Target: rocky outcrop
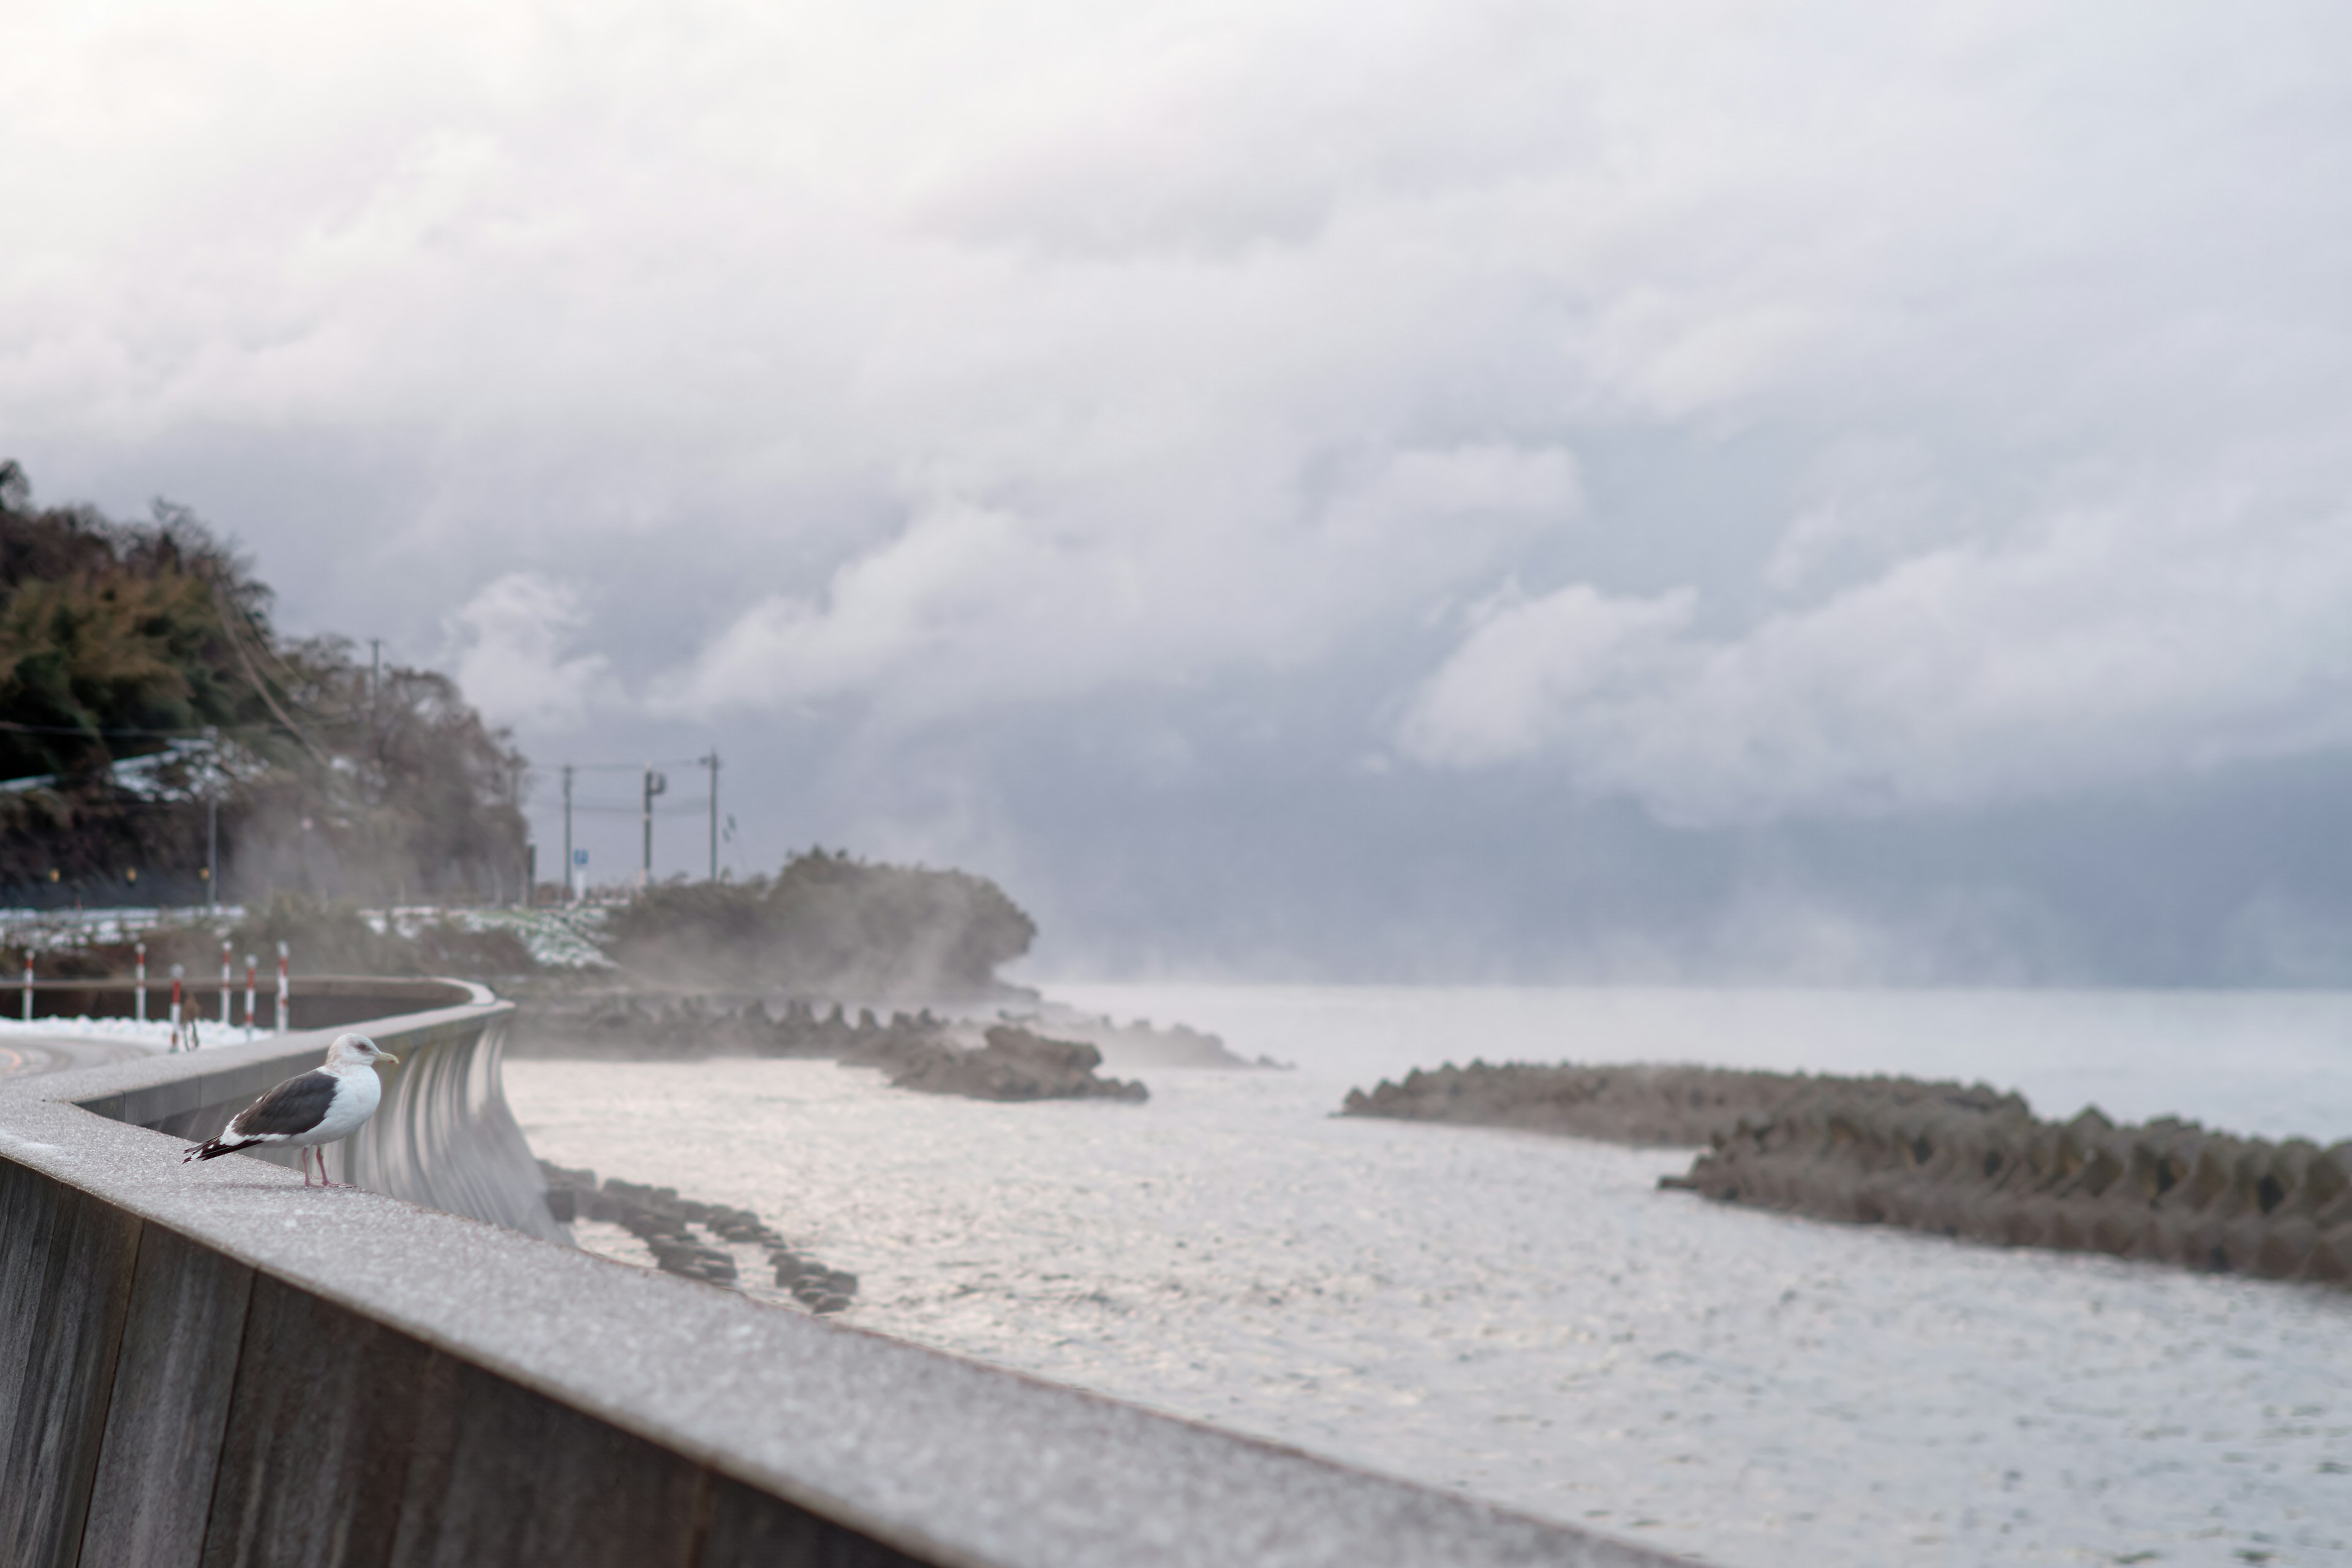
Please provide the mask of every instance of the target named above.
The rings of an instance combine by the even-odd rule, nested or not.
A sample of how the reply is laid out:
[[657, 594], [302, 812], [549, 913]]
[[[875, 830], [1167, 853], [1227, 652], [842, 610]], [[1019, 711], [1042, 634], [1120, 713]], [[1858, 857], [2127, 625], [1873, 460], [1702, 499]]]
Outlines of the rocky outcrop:
[[1383, 1080], [1370, 1092], [1350, 1090], [1341, 1114], [1507, 1127], [1641, 1145], [1697, 1147], [1737, 1124], [1740, 1116], [1780, 1104], [1808, 1080], [1797, 1075], [1648, 1065], [1580, 1066], [1472, 1062], [1466, 1068], [1449, 1064], [1433, 1070], [1414, 1069], [1400, 1083]]
[[[507, 1050], [517, 1058], [626, 1060], [698, 1060], [717, 1057], [837, 1058], [845, 1064], [904, 1068], [921, 1059], [944, 1073], [942, 1051], [977, 1045], [983, 1031], [976, 1022], [943, 1020], [929, 1011], [895, 1011], [883, 1020], [871, 1009], [793, 999], [778, 1006], [764, 1000], [621, 990], [541, 986], [523, 997]], [[1124, 1025], [1057, 1008], [1040, 1013], [997, 1013], [998, 1022], [1016, 1034], [1096, 1048], [1098, 1066], [1127, 1069], [1173, 1067], [1232, 1069], [1278, 1068], [1286, 1065], [1262, 1057], [1254, 1062], [1233, 1054], [1217, 1037], [1178, 1025], [1156, 1026], [1142, 1019]], [[1046, 1098], [1100, 1091], [1072, 1089], [998, 1098]], [[1055, 1065], [1044, 1076], [1057, 1079], [1067, 1069]]]
[[1065, 1006], [1050, 1005], [1034, 1012], [999, 1011], [999, 1021], [1059, 1040], [1080, 1041], [1096, 1047], [1112, 1070], [1173, 1068], [1223, 1070], [1289, 1070], [1289, 1065], [1262, 1055], [1254, 1060], [1234, 1054], [1220, 1037], [1180, 1023], [1158, 1026], [1144, 1018], [1121, 1025], [1108, 1015], [1087, 1015]]
[[839, 1004], [822, 1011], [807, 1002], [792, 1001], [777, 1015], [758, 1000], [732, 1005], [701, 997], [604, 994], [566, 1005], [541, 1001], [520, 1014], [509, 1055], [594, 1059], [697, 1060], [717, 1056], [835, 1058], [842, 1066], [880, 1068], [896, 1088], [1001, 1100], [1091, 1098], [1139, 1101], [1149, 1098], [1144, 1084], [1100, 1077], [1102, 1052], [1089, 1042], [1052, 1038], [1010, 1024], [989, 1026], [977, 1048], [957, 1043], [970, 1037], [970, 1026], [952, 1026], [926, 1011], [878, 1019], [872, 1009], [859, 1009], [854, 1020]]
[[791, 857], [777, 876], [652, 883], [610, 910], [603, 932], [603, 950], [620, 968], [648, 980], [688, 988], [892, 1000], [953, 998], [981, 1001], [1034, 995], [997, 980], [994, 971], [1026, 952], [1037, 931], [1034, 922], [994, 882], [968, 873], [873, 863], [818, 849]]
[[1092, 1044], [1047, 1038], [1019, 1028], [1001, 1025], [988, 1028], [982, 1048], [968, 1050], [938, 1039], [896, 1037], [877, 1030], [867, 1047], [842, 1057], [842, 1066], [877, 1066], [888, 1074], [891, 1085], [917, 1091], [1005, 1101], [1097, 1098], [1141, 1102], [1149, 1097], [1143, 1083], [1100, 1078], [1101, 1054]]
[[2092, 1109], [2062, 1124], [2036, 1119], [2022, 1097], [1978, 1085], [1674, 1068], [1472, 1063], [1350, 1092], [1342, 1113], [1510, 1127], [1641, 1144], [1707, 1144], [1688, 1173], [1661, 1181], [1721, 1201], [1853, 1223], [1886, 1224], [1983, 1243], [2095, 1252], [2188, 1268], [2352, 1288], [2352, 1145], [2243, 1139], [2173, 1118], [2120, 1127]]
[[829, 1314], [848, 1307], [857, 1289], [856, 1276], [829, 1268], [798, 1252], [752, 1212], [680, 1197], [675, 1189], [640, 1185], [611, 1177], [599, 1185], [594, 1171], [567, 1169], [541, 1160], [540, 1166], [547, 1180], [549, 1205], [559, 1220], [592, 1219], [619, 1225], [649, 1247], [660, 1269], [714, 1284], [734, 1287], [740, 1280], [734, 1252], [714, 1241], [764, 1247], [777, 1284], [812, 1311]]

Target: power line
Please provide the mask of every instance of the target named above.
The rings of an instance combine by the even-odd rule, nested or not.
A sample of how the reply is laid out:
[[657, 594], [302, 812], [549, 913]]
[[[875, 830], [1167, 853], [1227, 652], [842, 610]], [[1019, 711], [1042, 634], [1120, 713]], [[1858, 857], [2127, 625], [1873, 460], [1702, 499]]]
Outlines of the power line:
[[[279, 704], [261, 676], [232, 616], [228, 599], [215, 583], [213, 594], [226, 637], [245, 668], [253, 688], [268, 708], [304, 746], [322, 767], [333, 766], [328, 755]], [[275, 653], [264, 642], [263, 653], [275, 659]], [[249, 633], [252, 629], [248, 622], [244, 629]], [[280, 659], [280, 669], [286, 668]]]
[[[644, 814], [640, 805], [574, 805], [572, 808], [575, 816], [594, 815], [638, 817]], [[707, 811], [709, 804], [705, 802], [690, 802], [679, 806], [658, 808], [654, 815], [658, 817], [702, 816]]]
[[[562, 829], [565, 850], [565, 882], [567, 897], [574, 895], [574, 868], [583, 853], [574, 849], [574, 820], [581, 816], [637, 816], [643, 826], [639, 886], [649, 884], [653, 875], [655, 820], [707, 815], [709, 824], [711, 876], [717, 879], [719, 836], [719, 759], [716, 750], [697, 757], [595, 763], [565, 763], [561, 766]], [[590, 804], [580, 800], [573, 787], [578, 775], [590, 773], [638, 774], [642, 781], [636, 805]], [[654, 801], [670, 791], [666, 769], [696, 767], [709, 770], [709, 788], [703, 800], [656, 806]], [[728, 819], [728, 835], [733, 837], [732, 818]]]
[[36, 725], [0, 720], [0, 731], [22, 733], [54, 734], [89, 738], [128, 737], [147, 738], [205, 738], [213, 727], [201, 727], [194, 729], [96, 729], [77, 727]]
[[641, 773], [648, 767], [656, 769], [701, 765], [703, 758], [690, 758], [656, 759], [647, 763], [565, 763], [576, 772], [605, 772]]

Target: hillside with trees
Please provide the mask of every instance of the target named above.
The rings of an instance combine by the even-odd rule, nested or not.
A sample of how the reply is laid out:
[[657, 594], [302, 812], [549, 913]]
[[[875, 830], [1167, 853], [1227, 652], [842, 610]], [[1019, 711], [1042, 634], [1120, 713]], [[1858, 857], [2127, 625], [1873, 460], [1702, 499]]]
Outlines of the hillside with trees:
[[[174, 921], [148, 932], [153, 961], [208, 966], [225, 936], [242, 953], [292, 940], [311, 972], [462, 973], [507, 981], [534, 974], [569, 990], [516, 932], [442, 918], [405, 930], [382, 914], [384, 906], [504, 901], [524, 891], [526, 763], [505, 731], [488, 727], [446, 675], [401, 666], [372, 670], [341, 637], [288, 638], [271, 624], [272, 591], [229, 545], [186, 510], [158, 502], [148, 522], [116, 521], [88, 507], [38, 507], [19, 467], [0, 462], [0, 907], [197, 906], [207, 902], [207, 836], [216, 832], [220, 903], [243, 907], [232, 923]], [[656, 884], [599, 915], [592, 985], [864, 998], [986, 996], [1003, 990], [994, 971], [1029, 950], [1036, 926], [992, 881], [959, 871], [877, 864], [820, 849], [793, 857], [772, 878]], [[66, 975], [119, 973], [131, 958], [126, 942], [83, 937], [49, 961]]]
[[527, 765], [505, 732], [487, 726], [448, 677], [397, 666], [374, 674], [341, 637], [285, 638], [271, 625], [272, 593], [233, 550], [186, 510], [158, 501], [150, 522], [120, 522], [85, 506], [39, 507], [20, 468], [0, 462], [0, 899], [14, 905], [196, 903], [205, 896], [208, 818], [216, 824], [223, 900], [259, 900], [279, 892], [373, 901], [486, 898], [516, 892], [523, 876], [525, 825], [518, 805]]
[[662, 985], [813, 996], [921, 999], [988, 995], [1002, 988], [994, 971], [1027, 952], [1037, 932], [1034, 921], [992, 880], [964, 872], [877, 864], [819, 848], [791, 858], [777, 875], [739, 881], [657, 883], [610, 912], [604, 951], [625, 973]]

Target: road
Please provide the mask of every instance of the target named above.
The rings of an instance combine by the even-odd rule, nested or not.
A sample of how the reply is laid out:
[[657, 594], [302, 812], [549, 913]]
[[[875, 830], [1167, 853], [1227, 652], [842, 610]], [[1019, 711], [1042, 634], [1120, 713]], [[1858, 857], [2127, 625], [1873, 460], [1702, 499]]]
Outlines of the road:
[[123, 1041], [74, 1037], [33, 1036], [15, 1037], [0, 1046], [0, 1078], [41, 1074], [142, 1058], [153, 1054], [152, 1049]]

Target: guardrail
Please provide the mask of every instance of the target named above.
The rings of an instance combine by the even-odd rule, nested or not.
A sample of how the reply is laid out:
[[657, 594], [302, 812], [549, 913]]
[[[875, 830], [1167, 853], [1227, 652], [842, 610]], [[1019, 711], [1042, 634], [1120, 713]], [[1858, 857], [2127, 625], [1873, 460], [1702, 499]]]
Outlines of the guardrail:
[[[291, 979], [292, 1021], [305, 1029], [336, 1028], [414, 1011], [464, 1004], [489, 994], [469, 982], [436, 978], [310, 974]], [[145, 1016], [152, 1021], [166, 1018], [173, 982], [152, 977], [142, 986], [126, 979], [37, 979], [31, 984], [33, 1018], [133, 1016], [139, 991], [146, 992]], [[217, 1028], [222, 983], [215, 976], [185, 978], [181, 984], [186, 1012], [208, 1032]], [[0, 1014], [12, 1018], [22, 1017], [26, 984], [0, 976]], [[264, 1029], [274, 1029], [275, 974], [265, 976], [256, 989], [257, 1008]], [[234, 980], [227, 987], [238, 1019], [243, 1020], [243, 980]]]
[[[456, 1563], [636, 1568], [641, 1564], [1163, 1568], [1569, 1565], [1654, 1568], [1667, 1559], [1572, 1530], [831, 1323], [376, 1192], [304, 1189], [290, 1170], [247, 1158], [184, 1166], [180, 1145], [325, 1044], [289, 1038], [0, 1083], [0, 1560], [14, 1568]], [[504, 1145], [495, 1070], [507, 1005], [482, 1000], [366, 1026], [405, 1058], [368, 1134], [347, 1156], [346, 1177], [478, 1205], [480, 1186], [445, 1173], [528, 1151]]]

